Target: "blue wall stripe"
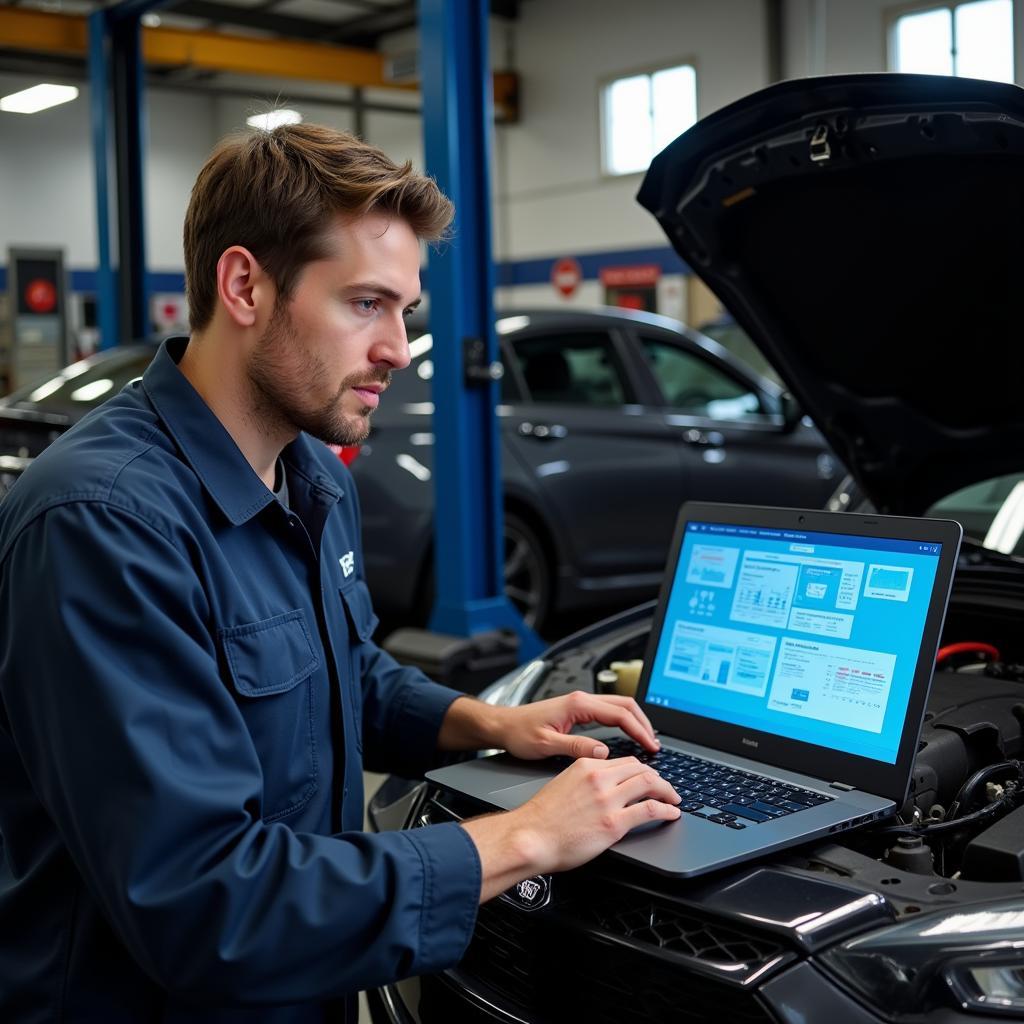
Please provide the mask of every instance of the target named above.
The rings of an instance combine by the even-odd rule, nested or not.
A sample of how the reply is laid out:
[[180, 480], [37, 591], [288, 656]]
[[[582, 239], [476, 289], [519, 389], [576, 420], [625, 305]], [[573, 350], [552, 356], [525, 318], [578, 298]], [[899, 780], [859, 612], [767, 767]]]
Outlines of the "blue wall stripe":
[[[650, 264], [658, 266], [663, 274], [691, 274], [691, 270], [669, 246], [658, 247], [627, 250], [614, 250], [581, 254], [564, 253], [557, 256], [504, 262], [496, 265], [496, 283], [500, 286], [518, 286], [550, 283], [552, 267], [557, 260], [571, 255], [579, 262], [584, 280], [599, 280], [601, 268], [612, 266]], [[147, 290], [149, 294], [159, 292], [184, 293], [184, 274], [180, 272], [151, 272], [147, 273]], [[70, 274], [70, 288], [72, 292], [95, 292], [97, 276], [95, 269], [71, 269]], [[7, 268], [0, 265], [0, 291], [7, 288]], [[422, 272], [423, 284], [427, 287], [428, 273], [425, 267]]]
[[[151, 294], [155, 292], [184, 293], [184, 274], [180, 272], [148, 272], [147, 277], [147, 291]], [[71, 269], [69, 273], [69, 284], [71, 292], [95, 292], [97, 285], [97, 272], [93, 269]], [[7, 268], [0, 265], [0, 292], [7, 289]]]

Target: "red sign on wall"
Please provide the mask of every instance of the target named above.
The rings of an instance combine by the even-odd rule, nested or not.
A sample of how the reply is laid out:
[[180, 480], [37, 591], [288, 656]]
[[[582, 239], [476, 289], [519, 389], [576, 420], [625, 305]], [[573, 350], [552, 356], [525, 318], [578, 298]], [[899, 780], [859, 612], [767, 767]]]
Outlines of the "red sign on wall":
[[651, 287], [657, 284], [661, 274], [661, 268], [656, 264], [640, 264], [626, 266], [604, 267], [600, 269], [600, 279], [603, 286], [607, 288], [622, 288]]
[[571, 257], [558, 259], [553, 265], [551, 272], [551, 281], [555, 288], [565, 297], [571, 296], [577, 289], [582, 279], [582, 269], [578, 261]]

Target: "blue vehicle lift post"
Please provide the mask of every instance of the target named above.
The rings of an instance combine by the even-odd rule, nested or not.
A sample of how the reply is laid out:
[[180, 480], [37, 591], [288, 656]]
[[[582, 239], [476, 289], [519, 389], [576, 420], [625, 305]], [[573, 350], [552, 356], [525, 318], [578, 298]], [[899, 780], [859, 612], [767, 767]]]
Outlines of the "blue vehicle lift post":
[[490, 135], [492, 124], [492, 89], [488, 55], [488, 0], [419, 0], [426, 166], [456, 207], [452, 238], [429, 256], [430, 321], [433, 338], [433, 360], [436, 601], [430, 623], [433, 631], [468, 637], [488, 630], [511, 629], [518, 635], [520, 661], [541, 652], [543, 644], [504, 593], [503, 512], [499, 437], [495, 409], [499, 396], [500, 367], [493, 315], [494, 272], [491, 245]]
[[[139, 20], [145, 12], [164, 5], [168, 0], [127, 0], [95, 12], [89, 16], [89, 69], [97, 213], [98, 260], [97, 283], [97, 314], [102, 348], [145, 337], [150, 332], [145, 257], [143, 150], [145, 132], [143, 63], [141, 53]], [[111, 109], [113, 113], [114, 150], [117, 186], [116, 217], [118, 247], [118, 270], [115, 275], [110, 248], [109, 155]]]

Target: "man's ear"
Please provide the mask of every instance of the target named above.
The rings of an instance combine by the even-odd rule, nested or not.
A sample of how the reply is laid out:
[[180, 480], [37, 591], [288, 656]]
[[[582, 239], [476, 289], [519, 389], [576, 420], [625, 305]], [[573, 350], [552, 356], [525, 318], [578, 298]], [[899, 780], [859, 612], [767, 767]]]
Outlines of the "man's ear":
[[222, 253], [217, 264], [217, 287], [218, 297], [230, 319], [240, 327], [251, 327], [256, 324], [264, 307], [270, 309], [274, 303], [273, 285], [249, 250], [241, 246], [232, 246]]

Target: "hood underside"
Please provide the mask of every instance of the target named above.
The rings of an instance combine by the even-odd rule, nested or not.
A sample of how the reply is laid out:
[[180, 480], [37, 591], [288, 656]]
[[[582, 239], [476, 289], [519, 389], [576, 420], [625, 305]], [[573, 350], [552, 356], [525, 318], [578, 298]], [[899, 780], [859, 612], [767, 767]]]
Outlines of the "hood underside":
[[659, 221], [678, 253], [714, 291], [764, 352], [880, 510], [919, 513], [937, 499], [968, 483], [1024, 468], [1024, 287], [1024, 90], [1010, 85], [962, 79], [903, 75], [858, 75], [792, 81], [763, 90], [707, 117], [656, 156], [637, 198]]

